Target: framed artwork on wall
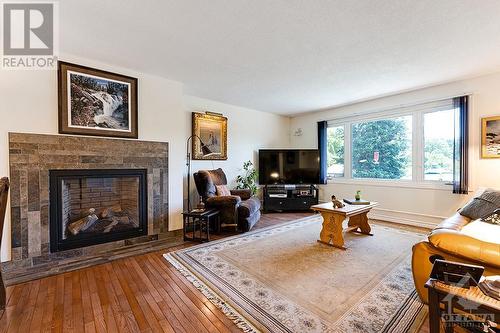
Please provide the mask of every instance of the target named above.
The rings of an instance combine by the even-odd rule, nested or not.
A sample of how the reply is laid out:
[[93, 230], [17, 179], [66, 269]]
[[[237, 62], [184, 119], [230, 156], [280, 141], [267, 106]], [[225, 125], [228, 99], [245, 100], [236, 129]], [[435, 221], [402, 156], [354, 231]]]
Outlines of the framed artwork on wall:
[[126, 76], [65, 62], [58, 62], [58, 69], [59, 126], [59, 132], [63, 134], [74, 134], [113, 137], [138, 138], [137, 82], [136, 78]]
[[483, 118], [482, 121], [482, 158], [500, 158], [500, 116], [491, 117]]
[[192, 134], [198, 136], [200, 140], [193, 140], [192, 151], [193, 159], [200, 160], [227, 160], [227, 118], [222, 116], [222, 115], [210, 113], [202, 113], [192, 112]]

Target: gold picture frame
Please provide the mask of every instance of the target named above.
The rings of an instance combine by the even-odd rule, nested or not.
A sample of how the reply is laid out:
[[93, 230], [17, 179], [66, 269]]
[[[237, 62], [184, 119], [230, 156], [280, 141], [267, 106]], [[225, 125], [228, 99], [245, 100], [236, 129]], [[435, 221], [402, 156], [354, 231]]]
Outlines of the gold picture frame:
[[192, 151], [193, 160], [227, 160], [227, 118], [221, 115], [208, 113], [204, 113], [192, 112], [192, 134], [197, 136], [199, 138], [193, 138]]
[[500, 158], [500, 116], [495, 116], [491, 117], [482, 118], [482, 128], [481, 151], [481, 158]]

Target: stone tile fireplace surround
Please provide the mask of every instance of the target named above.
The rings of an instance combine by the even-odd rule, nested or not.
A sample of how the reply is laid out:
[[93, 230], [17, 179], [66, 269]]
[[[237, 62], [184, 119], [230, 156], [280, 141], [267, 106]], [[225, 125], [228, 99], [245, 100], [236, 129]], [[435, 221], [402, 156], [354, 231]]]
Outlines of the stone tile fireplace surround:
[[[12, 260], [2, 265], [6, 280], [19, 280], [19, 276], [27, 276], [52, 270], [60, 270], [60, 266], [69, 262], [72, 266], [85, 265], [99, 257], [107, 256], [119, 250], [121, 256], [127, 247], [137, 249], [138, 244], [158, 243], [158, 239], [178, 239], [178, 232], [168, 232], [168, 143], [72, 136], [9, 133], [9, 154], [11, 186], [11, 221], [12, 243]], [[50, 251], [49, 172], [53, 170], [78, 170], [104, 169], [147, 169], [147, 235], [138, 237], [64, 251], [54, 252]]]

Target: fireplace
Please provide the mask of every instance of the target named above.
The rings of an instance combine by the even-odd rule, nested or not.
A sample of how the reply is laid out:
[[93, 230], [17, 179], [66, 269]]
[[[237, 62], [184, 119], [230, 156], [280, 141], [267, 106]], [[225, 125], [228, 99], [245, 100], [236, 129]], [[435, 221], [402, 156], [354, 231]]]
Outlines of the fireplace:
[[50, 188], [50, 224], [50, 251], [54, 252], [72, 249], [146, 235], [147, 231], [147, 169], [87, 169], [83, 170], [49, 170]]

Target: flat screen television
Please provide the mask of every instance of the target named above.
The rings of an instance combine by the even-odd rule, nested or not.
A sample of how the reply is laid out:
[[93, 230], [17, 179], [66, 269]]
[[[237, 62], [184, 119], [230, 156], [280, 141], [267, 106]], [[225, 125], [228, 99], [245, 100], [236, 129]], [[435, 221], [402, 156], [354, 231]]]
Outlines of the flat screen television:
[[259, 182], [261, 185], [280, 184], [319, 184], [320, 172], [319, 151], [316, 149], [266, 149], [264, 150], [259, 150]]

